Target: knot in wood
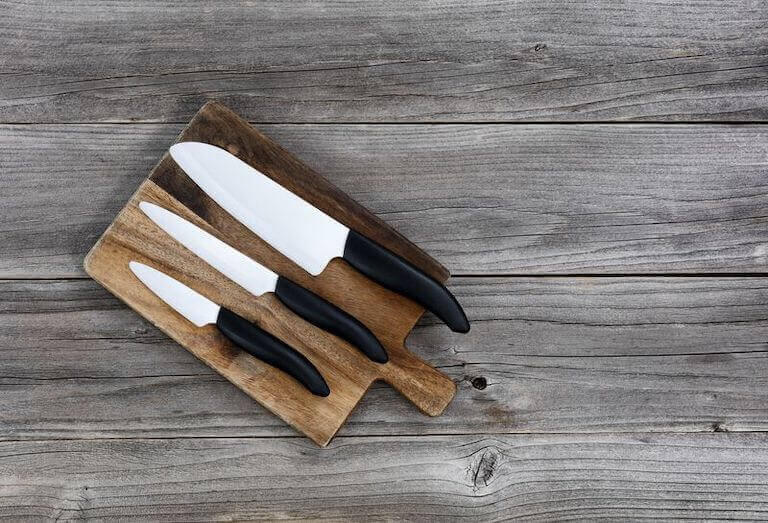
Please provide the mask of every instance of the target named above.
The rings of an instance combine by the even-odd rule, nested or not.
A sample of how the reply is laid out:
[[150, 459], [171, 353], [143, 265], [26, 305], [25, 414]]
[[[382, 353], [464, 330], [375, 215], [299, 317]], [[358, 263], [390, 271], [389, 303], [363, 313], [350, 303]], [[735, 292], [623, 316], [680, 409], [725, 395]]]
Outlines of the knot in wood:
[[471, 382], [472, 386], [476, 389], [480, 390], [484, 390], [487, 386], [487, 379], [484, 377], [476, 377], [471, 380]]
[[501, 453], [496, 447], [485, 447], [475, 454], [480, 456], [472, 464], [470, 470], [472, 481], [473, 490], [476, 491], [488, 486], [496, 475], [498, 466], [501, 460]]

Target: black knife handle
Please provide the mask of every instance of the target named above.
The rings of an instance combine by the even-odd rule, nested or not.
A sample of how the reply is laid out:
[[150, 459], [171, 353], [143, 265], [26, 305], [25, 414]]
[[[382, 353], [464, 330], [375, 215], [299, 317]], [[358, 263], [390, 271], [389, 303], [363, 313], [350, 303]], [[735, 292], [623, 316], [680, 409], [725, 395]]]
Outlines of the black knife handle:
[[313, 324], [343, 339], [359, 349], [370, 359], [378, 363], [385, 363], [389, 360], [387, 353], [373, 333], [364, 325], [354, 317], [319, 296], [288, 279], [281, 276], [277, 281], [275, 293], [282, 303], [298, 315]]
[[219, 312], [216, 323], [220, 331], [235, 344], [250, 354], [267, 363], [289, 374], [307, 388], [313, 394], [324, 397], [329, 395], [330, 389], [322, 376], [313, 364], [304, 356], [286, 344], [247, 320], [222, 306]]
[[464, 333], [469, 331], [470, 326], [465, 314], [455, 297], [441, 284], [421, 271], [409, 262], [366, 237], [350, 229], [343, 256], [348, 263], [365, 275], [387, 288], [411, 299], [432, 312], [454, 331]]

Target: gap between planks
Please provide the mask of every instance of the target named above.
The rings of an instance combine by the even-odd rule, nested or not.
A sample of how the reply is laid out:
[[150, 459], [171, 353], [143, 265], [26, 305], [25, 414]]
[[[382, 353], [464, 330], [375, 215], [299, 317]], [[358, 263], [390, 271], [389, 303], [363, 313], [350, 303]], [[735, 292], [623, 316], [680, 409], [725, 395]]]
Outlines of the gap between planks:
[[[438, 122], [422, 121], [286, 121], [279, 120], [273, 121], [254, 121], [248, 120], [249, 124], [256, 126], [300, 125], [315, 126], [352, 126], [356, 125], [397, 126], [407, 125], [412, 126], [420, 125], [429, 126], [454, 126], [458, 125], [467, 126], [502, 126], [506, 125], [523, 126], [549, 125], [556, 126], [582, 126], [605, 125], [630, 126], [698, 126], [703, 127], [718, 126], [722, 127], [741, 126], [768, 125], [768, 120], [677, 120], [673, 121], [655, 120], [644, 120], [640, 121], [626, 120], [584, 120], [577, 121], [559, 120], [523, 121], [507, 120], [485, 121], [442, 121]], [[101, 125], [186, 125], [189, 121], [163, 120], [144, 120], [138, 121], [120, 120], [72, 121], [18, 121], [0, 122], [4, 126], [21, 126], [80, 125], [84, 126]]]
[[[471, 273], [463, 273], [451, 274], [449, 278], [531, 278], [552, 279], [559, 278], [563, 279], [586, 278], [610, 278], [614, 279], [625, 278], [677, 278], [681, 279], [688, 278], [764, 278], [768, 277], [768, 272], [712, 272], [698, 273], [694, 272], [688, 273], [659, 273], [649, 272], [647, 273], [536, 273], [532, 274], [518, 273], [499, 273], [493, 274]], [[59, 274], [45, 274], [37, 276], [25, 274], [11, 274], [0, 274], [0, 281], [50, 281], [87, 280], [91, 279], [88, 275], [63, 273]]]
[[[570, 432], [566, 431], [504, 432], [500, 431], [490, 432], [443, 432], [432, 434], [426, 433], [372, 433], [335, 436], [333, 442], [337, 444], [347, 440], [376, 439], [388, 438], [407, 439], [450, 438], [455, 437], [473, 436], [479, 439], [487, 439], [495, 437], [518, 437], [522, 438], [533, 437], [565, 436], [602, 437], [623, 437], [640, 434], [658, 436], [710, 436], [716, 434], [745, 436], [767, 434], [768, 430], [752, 430], [726, 429], [714, 422], [709, 430], [699, 430], [681, 431], [677, 430], [661, 431], [644, 431]], [[99, 442], [106, 441], [137, 441], [232, 440], [256, 441], [261, 440], [309, 440], [304, 434], [265, 435], [203, 436], [198, 435], [184, 436], [149, 436], [57, 437], [5, 439], [0, 438], [0, 445], [12, 443], [20, 443], [74, 441], [82, 442], [87, 441]]]

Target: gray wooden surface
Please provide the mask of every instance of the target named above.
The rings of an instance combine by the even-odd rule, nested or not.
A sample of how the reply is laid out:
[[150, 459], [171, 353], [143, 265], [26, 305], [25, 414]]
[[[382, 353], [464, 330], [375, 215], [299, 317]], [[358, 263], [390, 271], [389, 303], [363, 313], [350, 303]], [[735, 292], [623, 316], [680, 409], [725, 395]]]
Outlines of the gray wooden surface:
[[[766, 226], [768, 127], [757, 125], [587, 125], [259, 125], [264, 131], [445, 264], [454, 275], [730, 272], [763, 272], [768, 260], [768, 230]], [[15, 176], [0, 178], [0, 192], [11, 195], [0, 209], [0, 218], [9, 240], [0, 244], [0, 276], [83, 277], [82, 259], [183, 125], [0, 125], [0, 140], [10, 172], [24, 172], [24, 184]]]
[[[9, 520], [102, 519], [195, 521], [262, 518], [472, 520], [768, 519], [768, 270], [768, 127], [768, 6], [752, 0], [536, 2], [340, 2], [44, 1], [0, 1], [0, 516]], [[82, 257], [193, 113], [209, 98], [225, 102], [448, 266], [455, 277], [450, 283], [473, 323], [469, 335], [455, 335], [427, 314], [407, 341], [412, 350], [452, 376], [459, 394], [441, 418], [426, 418], [385, 385], [375, 385], [327, 450], [314, 447], [84, 276]]]
[[695, 436], [636, 434], [574, 435], [554, 434], [477, 436], [471, 435], [437, 436], [341, 437], [330, 449], [322, 450], [303, 438], [231, 438], [10, 441], [0, 451], [2, 477], [22, 476], [26, 479], [6, 487], [0, 514], [14, 520], [30, 517], [199, 521], [289, 518], [376, 520], [390, 519], [446, 521], [500, 519], [548, 520], [601, 518], [616, 520], [688, 518], [731, 520], [755, 520], [767, 518], [768, 442], [758, 434], [705, 434]]
[[215, 4], [202, 1], [106, 0], [18, 0], [2, 4], [0, 26], [5, 52], [0, 65], [5, 73], [0, 89], [0, 117], [4, 121], [187, 121], [206, 99], [215, 98], [237, 107], [245, 117], [270, 122], [590, 120], [635, 119], [666, 120], [764, 120], [768, 114], [764, 102], [768, 91], [765, 49], [768, 39], [765, 7], [760, 0], [666, 0], [653, 4], [607, 0], [564, 2], [548, 0], [479, 1], [433, 0], [424, 2], [351, 0], [303, 2], [217, 0]]

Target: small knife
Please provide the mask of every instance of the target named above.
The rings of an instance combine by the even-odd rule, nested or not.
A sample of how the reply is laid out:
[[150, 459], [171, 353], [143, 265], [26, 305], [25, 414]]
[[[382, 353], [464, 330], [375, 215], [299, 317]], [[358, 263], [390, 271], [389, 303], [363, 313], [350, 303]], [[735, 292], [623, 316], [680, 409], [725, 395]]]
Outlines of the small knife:
[[139, 207], [152, 221], [173, 238], [217, 270], [254, 295], [259, 296], [268, 292], [274, 292], [277, 298], [296, 314], [313, 324], [343, 339], [357, 348], [372, 360], [378, 363], [386, 363], [389, 359], [387, 353], [373, 333], [362, 323], [346, 312], [287, 278], [280, 276], [197, 226], [166, 209], [146, 201], [141, 201]]
[[170, 154], [176, 162], [196, 184], [224, 209], [284, 255], [313, 275], [321, 273], [333, 257], [341, 257], [357, 270], [381, 285], [413, 300], [432, 312], [456, 332], [469, 332], [469, 324], [465, 314], [455, 297], [441, 284], [404, 259], [363, 235], [350, 229], [225, 150], [209, 144], [197, 142], [181, 142], [170, 147]]
[[231, 311], [218, 305], [171, 277], [151, 267], [135, 261], [130, 261], [129, 267], [139, 280], [161, 299], [188, 320], [198, 327], [213, 324], [231, 341], [253, 356], [289, 374], [315, 395], [325, 397], [329, 395], [330, 390], [324, 379], [313, 364], [303, 355], [270, 334]]

